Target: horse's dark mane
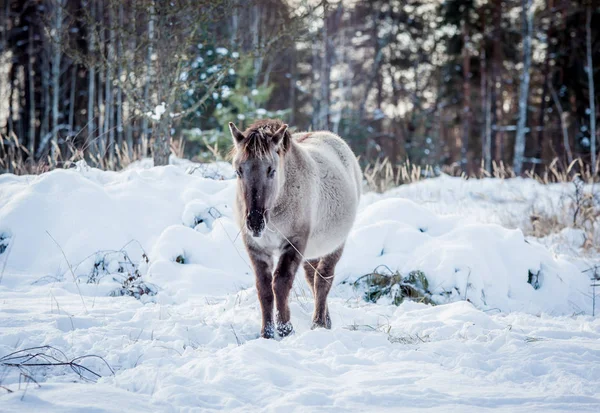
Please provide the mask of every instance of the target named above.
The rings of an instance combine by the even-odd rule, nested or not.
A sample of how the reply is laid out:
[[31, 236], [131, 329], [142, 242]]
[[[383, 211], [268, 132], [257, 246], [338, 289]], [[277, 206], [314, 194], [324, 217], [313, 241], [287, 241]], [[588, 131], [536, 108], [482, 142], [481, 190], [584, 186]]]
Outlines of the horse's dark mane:
[[[270, 139], [283, 124], [282, 120], [264, 119], [252, 123], [243, 133], [245, 138], [235, 151], [240, 153], [241, 157], [246, 159], [251, 158], [257, 158], [261, 159], [271, 155]], [[291, 143], [291, 135], [289, 131], [286, 131], [280, 145], [279, 153], [282, 154], [289, 150]]]

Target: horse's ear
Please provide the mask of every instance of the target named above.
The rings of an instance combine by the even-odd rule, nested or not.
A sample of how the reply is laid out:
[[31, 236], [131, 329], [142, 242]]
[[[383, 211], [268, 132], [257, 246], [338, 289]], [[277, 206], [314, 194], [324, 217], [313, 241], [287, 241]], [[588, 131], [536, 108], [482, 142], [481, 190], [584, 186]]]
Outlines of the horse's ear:
[[236, 146], [241, 143], [241, 141], [245, 138], [242, 132], [237, 128], [233, 122], [229, 122], [229, 127], [234, 143]]
[[288, 126], [287, 124], [283, 124], [272, 136], [271, 141], [272, 145], [273, 145], [277, 148], [281, 142], [287, 130]]

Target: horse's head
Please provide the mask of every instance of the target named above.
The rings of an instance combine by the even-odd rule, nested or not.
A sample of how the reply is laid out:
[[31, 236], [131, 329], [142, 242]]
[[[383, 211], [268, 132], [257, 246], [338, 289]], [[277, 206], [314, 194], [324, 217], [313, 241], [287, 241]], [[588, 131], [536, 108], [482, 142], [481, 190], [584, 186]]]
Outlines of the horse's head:
[[277, 199], [284, 180], [283, 157], [289, 144], [290, 135], [287, 131], [288, 126], [279, 121], [259, 121], [249, 127], [246, 131], [242, 132], [230, 121], [229, 126], [234, 141], [233, 164], [237, 175], [238, 195], [243, 204], [246, 220], [245, 224], [247, 228], [254, 237], [260, 237], [269, 221], [269, 214]]

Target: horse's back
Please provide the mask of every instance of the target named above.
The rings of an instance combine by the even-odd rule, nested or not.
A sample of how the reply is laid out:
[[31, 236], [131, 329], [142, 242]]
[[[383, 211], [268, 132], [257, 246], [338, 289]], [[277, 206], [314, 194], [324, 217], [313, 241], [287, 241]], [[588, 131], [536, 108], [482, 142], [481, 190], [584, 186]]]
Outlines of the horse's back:
[[357, 198], [360, 198], [361, 188], [362, 173], [356, 157], [350, 147], [342, 138], [331, 132], [325, 131], [309, 132], [297, 133], [293, 135], [294, 140], [305, 150], [316, 163], [321, 172], [330, 172], [338, 168], [344, 174], [344, 178], [348, 178], [352, 183], [356, 192]]
[[314, 174], [316, 181], [313, 186], [311, 197], [317, 208], [313, 209], [311, 236], [307, 248], [307, 256], [313, 258], [325, 255], [333, 251], [343, 244], [354, 222], [360, 196], [362, 175], [356, 157], [346, 142], [338, 136], [330, 132], [322, 131], [294, 134], [293, 138], [306, 155], [310, 158], [315, 169]]

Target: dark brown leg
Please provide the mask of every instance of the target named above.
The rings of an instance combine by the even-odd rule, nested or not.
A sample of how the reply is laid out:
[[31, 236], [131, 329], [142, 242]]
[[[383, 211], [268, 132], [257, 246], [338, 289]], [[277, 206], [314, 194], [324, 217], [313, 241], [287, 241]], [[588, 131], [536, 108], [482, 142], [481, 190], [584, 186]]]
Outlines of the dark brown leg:
[[266, 338], [274, 338], [273, 309], [274, 297], [272, 287], [272, 281], [273, 261], [272, 256], [261, 251], [253, 248], [247, 245], [247, 249], [255, 271], [255, 276], [256, 286], [262, 314], [262, 320], [261, 337]]
[[306, 260], [303, 265], [305, 273], [305, 277], [310, 289], [314, 299], [315, 296], [314, 287], [314, 278], [316, 274], [315, 271], [319, 263], [319, 259], [314, 259], [316, 260]]
[[315, 306], [312, 329], [321, 327], [329, 329], [331, 328], [331, 320], [329, 314], [327, 303], [327, 297], [332, 286], [335, 269], [337, 263], [341, 257], [344, 245], [342, 246], [332, 253], [321, 258], [314, 277]]
[[[290, 321], [290, 312], [288, 302], [289, 294], [292, 287], [294, 278], [302, 259], [301, 255], [290, 245], [284, 248], [273, 277], [273, 289], [275, 298], [277, 313], [277, 332], [281, 337], [285, 337], [289, 335], [293, 332], [293, 327]], [[295, 243], [296, 248], [302, 252], [305, 246], [299, 243]]]

